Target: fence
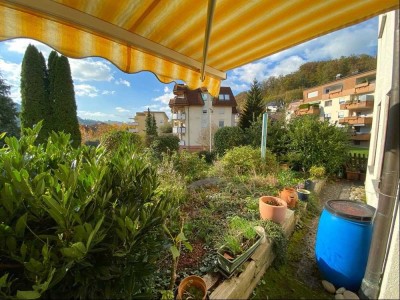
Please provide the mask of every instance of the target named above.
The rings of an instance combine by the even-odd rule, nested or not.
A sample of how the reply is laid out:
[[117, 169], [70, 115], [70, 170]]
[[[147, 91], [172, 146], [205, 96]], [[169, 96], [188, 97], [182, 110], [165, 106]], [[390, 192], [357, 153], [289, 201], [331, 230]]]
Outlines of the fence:
[[346, 165], [346, 170], [356, 171], [360, 171], [364, 173], [366, 172], [368, 161], [368, 156], [364, 154], [356, 153], [351, 153], [348, 155], [348, 159]]

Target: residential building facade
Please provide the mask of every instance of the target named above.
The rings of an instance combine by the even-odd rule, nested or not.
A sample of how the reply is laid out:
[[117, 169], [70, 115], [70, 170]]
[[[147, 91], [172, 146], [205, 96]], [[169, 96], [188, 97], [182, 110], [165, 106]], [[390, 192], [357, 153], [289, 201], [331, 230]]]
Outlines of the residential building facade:
[[[142, 112], [137, 112], [134, 118], [131, 119], [135, 120], [129, 124], [134, 128], [129, 129], [130, 132], [132, 132], [140, 134], [145, 134], [146, 130], [146, 119], [148, 112], [149, 111], [146, 111]], [[158, 133], [160, 133], [160, 128], [165, 125], [169, 123], [169, 119], [165, 112], [161, 111], [150, 111], [150, 114], [155, 117]]]
[[200, 89], [191, 90], [186, 86], [182, 84], [176, 84], [173, 91], [175, 96], [169, 103], [172, 113], [173, 133], [179, 136], [180, 140], [180, 148], [192, 151], [209, 150], [213, 142], [213, 135], [218, 128], [229, 126], [235, 126], [237, 119], [236, 101], [231, 89], [228, 87], [221, 87], [218, 98], [211, 97], [207, 92]]
[[374, 98], [376, 74], [376, 70], [355, 74], [347, 77], [341, 78], [339, 73], [336, 80], [323, 85], [317, 86], [303, 91], [303, 101], [295, 112], [296, 116], [303, 115], [315, 115], [319, 116], [321, 120], [327, 120], [333, 124], [340, 126], [348, 125], [352, 127], [352, 133], [351, 137], [353, 144], [364, 147], [368, 147], [371, 136], [371, 126], [373, 118]]

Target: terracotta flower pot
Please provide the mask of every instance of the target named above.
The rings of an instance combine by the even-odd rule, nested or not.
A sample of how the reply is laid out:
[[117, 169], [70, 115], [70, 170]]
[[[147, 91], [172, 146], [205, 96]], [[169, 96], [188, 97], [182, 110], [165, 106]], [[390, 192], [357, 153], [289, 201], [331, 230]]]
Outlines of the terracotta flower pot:
[[[268, 219], [276, 223], [282, 224], [284, 222], [286, 214], [287, 204], [286, 202], [279, 198], [271, 196], [263, 196], [259, 198], [259, 207], [261, 218], [264, 220]], [[280, 205], [278, 206], [274, 205], [270, 205], [275, 203], [274, 202]]]
[[[201, 277], [193, 275], [192, 275], [183, 279], [178, 286], [177, 299], [181, 300], [186, 299], [206, 299], [207, 291], [206, 283], [205, 282]], [[196, 294], [190, 294], [192, 288], [196, 289]], [[199, 295], [201, 294], [202, 296]]]
[[294, 208], [296, 205], [298, 200], [298, 196], [296, 190], [293, 188], [284, 188], [280, 193], [279, 197], [287, 203], [288, 208]]

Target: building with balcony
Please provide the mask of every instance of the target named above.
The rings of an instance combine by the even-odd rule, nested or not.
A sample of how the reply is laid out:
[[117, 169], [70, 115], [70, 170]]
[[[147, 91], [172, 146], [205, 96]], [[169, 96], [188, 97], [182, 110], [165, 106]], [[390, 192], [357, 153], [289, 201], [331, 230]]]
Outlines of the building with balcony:
[[[145, 122], [148, 112], [149, 111], [145, 111], [143, 112], [137, 112], [135, 116], [136, 117], [130, 118], [134, 120], [134, 121], [130, 123], [131, 127], [129, 130], [131, 132], [140, 134], [144, 134], [146, 130], [146, 122]], [[158, 133], [162, 133], [160, 131], [160, 127], [165, 125], [169, 123], [169, 119], [165, 112], [161, 111], [150, 111], [150, 114], [155, 117]]]
[[176, 84], [173, 91], [175, 96], [169, 103], [172, 114], [172, 119], [173, 133], [177, 135], [180, 139], [180, 145], [181, 149], [186, 149], [192, 151], [208, 150], [213, 142], [213, 135], [218, 128], [228, 126], [235, 126], [237, 122], [237, 112], [236, 108], [237, 104], [231, 89], [228, 87], [221, 87], [219, 97], [214, 99], [205, 91], [199, 89], [191, 90], [186, 86], [182, 84]]
[[310, 88], [303, 91], [303, 100], [295, 111], [295, 116], [308, 115], [317, 115], [322, 120], [327, 120], [333, 124], [340, 126], [349, 125], [352, 131], [351, 139], [354, 145], [368, 147], [369, 145], [374, 103], [374, 98], [376, 70], [360, 73], [341, 78], [339, 73], [336, 80], [323, 85]]

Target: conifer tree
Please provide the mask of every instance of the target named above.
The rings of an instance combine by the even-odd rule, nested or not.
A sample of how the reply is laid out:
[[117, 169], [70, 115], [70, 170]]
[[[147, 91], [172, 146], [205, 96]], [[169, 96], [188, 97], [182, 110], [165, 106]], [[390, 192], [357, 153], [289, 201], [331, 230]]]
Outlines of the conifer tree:
[[[10, 88], [1, 77], [0, 73], [0, 132], [6, 132], [8, 136], [19, 136], [19, 129], [17, 123], [17, 119], [18, 115], [15, 104], [9, 96], [10, 94]], [[0, 147], [2, 146], [2, 142], [0, 139]]]
[[53, 102], [53, 131], [62, 131], [71, 134], [72, 145], [76, 147], [81, 144], [81, 137], [77, 115], [77, 109], [74, 90], [70, 67], [68, 60], [65, 56], [59, 56], [52, 55], [49, 58], [50, 67], [49, 74], [49, 82], [50, 89], [49, 93], [51, 96], [51, 102]]
[[240, 117], [239, 125], [243, 130], [251, 126], [252, 122], [255, 122], [259, 117], [261, 115], [265, 112], [265, 109], [263, 101], [262, 93], [260, 85], [256, 79], [254, 79], [250, 89], [247, 93], [247, 98], [245, 103], [243, 112]]
[[157, 136], [157, 127], [155, 118], [154, 114], [152, 115], [149, 108], [148, 109], [148, 110], [145, 121], [146, 131], [146, 135], [149, 136], [153, 136], [151, 137]]
[[155, 116], [153, 113], [152, 120], [152, 134], [156, 136], [158, 136], [157, 125], [155, 117]]
[[[34, 45], [29, 45], [26, 50], [22, 63], [21, 72], [21, 86], [20, 84], [21, 92], [21, 128], [31, 127], [48, 116], [46, 109], [47, 103], [46, 81], [47, 75], [45, 61], [43, 56]], [[37, 140], [39, 143], [45, 141], [47, 136], [45, 127], [39, 134]]]

